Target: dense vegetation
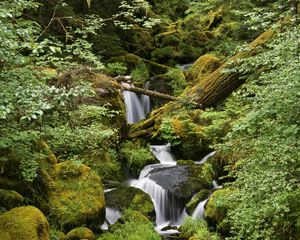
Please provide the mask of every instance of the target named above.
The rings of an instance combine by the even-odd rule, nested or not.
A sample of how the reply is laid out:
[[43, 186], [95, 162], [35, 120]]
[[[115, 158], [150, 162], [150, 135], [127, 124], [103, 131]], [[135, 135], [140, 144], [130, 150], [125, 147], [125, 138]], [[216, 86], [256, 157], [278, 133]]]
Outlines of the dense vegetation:
[[[155, 142], [170, 142], [177, 157], [184, 160], [177, 162], [197, 170], [188, 160], [195, 160], [213, 149], [218, 152], [210, 161], [209, 169], [213, 168], [213, 174], [225, 188], [214, 192], [207, 205], [205, 215], [206, 222], [188, 217], [180, 228], [181, 233], [177, 238], [194, 240], [213, 239], [300, 239], [300, 139], [300, 100], [300, 34], [299, 19], [300, 5], [298, 1], [221, 0], [149, 1], [144, 0], [112, 1], [76, 0], [66, 1], [2, 0], [0, 4], [0, 229], [0, 239], [24, 239], [24, 228], [30, 228], [26, 236], [33, 239], [48, 239], [48, 231], [51, 239], [75, 239], [73, 234], [89, 239], [119, 239], [161, 239], [154, 229], [152, 207], [147, 202], [147, 211], [143, 211], [147, 196], [127, 190], [122, 203], [123, 217], [104, 234], [97, 226], [104, 221], [105, 202], [102, 186], [109, 188], [122, 185], [128, 175], [137, 177], [145, 165], [157, 162], [149, 150], [149, 144]], [[127, 139], [128, 127], [125, 120], [125, 107], [114, 76], [129, 74], [134, 85], [141, 87], [148, 81], [150, 89], [180, 97], [170, 110], [163, 100], [152, 99], [153, 108], [163, 107], [164, 113], [156, 121], [151, 138]], [[193, 96], [185, 96], [186, 92], [225, 62], [228, 66], [223, 70], [227, 75], [236, 74], [241, 85], [224, 100], [216, 102], [211, 108], [203, 109], [193, 101]], [[235, 54], [249, 52], [248, 44], [270, 28], [276, 33], [271, 41], [260, 45], [249, 58], [236, 58], [228, 64], [228, 59]], [[21, 213], [15, 218], [17, 207], [31, 205], [32, 219], [26, 219]], [[190, 70], [180, 70], [175, 64], [195, 62]], [[5, 224], [11, 223], [21, 230], [12, 234]], [[37, 235], [34, 227], [45, 230], [42, 237]], [[35, 217], [35, 224], [30, 223]]]

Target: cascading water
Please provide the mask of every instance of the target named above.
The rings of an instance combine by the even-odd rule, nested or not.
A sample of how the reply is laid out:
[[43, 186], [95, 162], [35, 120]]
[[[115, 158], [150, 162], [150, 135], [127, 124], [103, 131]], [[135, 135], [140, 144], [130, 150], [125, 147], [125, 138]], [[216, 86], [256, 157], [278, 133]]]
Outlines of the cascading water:
[[[130, 123], [135, 123], [139, 121], [144, 119], [148, 112], [150, 112], [151, 108], [150, 103], [150, 97], [142, 94], [139, 97], [139, 95], [135, 93], [130, 91], [125, 90], [123, 91], [124, 101], [125, 99], [126, 112], [127, 122]], [[128, 83], [123, 83], [124, 86]], [[146, 87], [148, 86], [147, 84]]]
[[[140, 98], [141, 98], [141, 103], [143, 107], [145, 115], [147, 115], [151, 110], [150, 97], [147, 95], [142, 94]], [[144, 88], [147, 89], [149, 89], [149, 82], [148, 80], [145, 84]]]
[[204, 214], [204, 209], [205, 211], [204, 207], [206, 203], [208, 200], [209, 199], [204, 199], [206, 200], [201, 201], [197, 206], [194, 211], [192, 215], [193, 218], [203, 218]]
[[108, 225], [112, 225], [113, 224], [121, 217], [121, 213], [117, 210], [107, 207], [106, 208], [106, 217], [104, 222], [101, 227], [102, 230], [108, 230]]
[[137, 95], [136, 93], [130, 91], [124, 90], [123, 92], [124, 100], [125, 98], [126, 112], [127, 122], [130, 123], [134, 123], [139, 121], [143, 119], [145, 119], [145, 115], [143, 107], [140, 100]]
[[164, 169], [175, 165], [176, 163], [175, 159], [170, 150], [170, 144], [164, 145], [153, 145], [149, 147], [153, 153], [160, 162], [160, 164], [155, 164], [146, 166], [141, 172], [139, 179], [137, 180], [130, 181], [130, 185], [141, 189], [145, 192], [149, 194], [153, 202], [156, 214], [156, 222], [157, 230], [161, 230], [163, 227], [170, 226], [178, 226], [182, 223], [183, 219], [186, 215], [185, 211], [180, 203], [170, 192], [151, 179], [151, 175], [153, 171], [157, 171], [159, 169]]

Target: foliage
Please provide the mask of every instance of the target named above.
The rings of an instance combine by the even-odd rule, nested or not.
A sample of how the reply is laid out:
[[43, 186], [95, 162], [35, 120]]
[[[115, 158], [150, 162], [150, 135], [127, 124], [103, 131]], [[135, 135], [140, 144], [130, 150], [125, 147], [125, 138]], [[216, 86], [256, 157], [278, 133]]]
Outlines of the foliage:
[[134, 82], [144, 83], [148, 80], [150, 76], [149, 75], [148, 69], [147, 69], [145, 64], [142, 62], [141, 61], [131, 73], [132, 79], [133, 77]]
[[229, 220], [232, 225], [231, 231], [232, 235], [229, 239], [296, 239], [299, 232], [299, 185], [299, 139], [299, 120], [300, 115], [298, 103], [300, 86], [299, 82], [299, 39], [300, 33], [299, 26], [288, 28], [277, 36], [275, 40], [268, 46], [269, 50], [247, 60], [236, 70], [248, 73], [254, 69], [263, 69], [255, 79], [249, 82], [243, 92], [239, 93], [239, 98], [245, 105], [243, 110], [247, 113], [232, 125], [232, 131], [228, 133], [223, 144], [219, 145], [218, 149], [231, 154], [236, 170], [232, 172], [237, 180], [231, 184], [237, 190], [232, 196], [227, 198], [228, 201], [238, 203], [234, 210], [229, 211]]
[[170, 80], [170, 82], [168, 84], [171, 88], [174, 95], [176, 96], [180, 95], [187, 86], [187, 83], [185, 77], [180, 69], [170, 69], [166, 74], [166, 75]]
[[144, 166], [148, 164], [156, 162], [155, 161], [155, 159], [153, 155], [150, 151], [150, 149], [149, 145], [147, 145], [143, 146], [143, 144], [137, 141], [127, 141], [121, 144], [120, 153], [122, 157], [126, 159], [128, 167], [133, 175], [137, 177]]
[[109, 74], [114, 75], [112, 76], [117, 75], [121, 75], [126, 73], [127, 69], [127, 67], [123, 64], [125, 63], [116, 62], [114, 63], [108, 63], [105, 69], [105, 71]]
[[158, 234], [154, 229], [153, 224], [149, 222], [139, 221], [141, 220], [136, 218], [132, 218], [127, 220], [124, 224], [120, 225], [118, 225], [118, 228], [114, 228], [114, 231], [111, 233], [105, 233], [101, 235], [98, 239], [99, 240], [117, 240], [121, 239], [136, 240], [144, 239], [145, 240], [160, 240], [160, 236]]
[[160, 126], [161, 136], [161, 138], [168, 142], [170, 142], [172, 146], [175, 146], [180, 144], [181, 143], [180, 138], [176, 133], [173, 127], [173, 122], [171, 118], [164, 118]]
[[220, 238], [215, 234], [211, 234], [208, 229], [207, 226], [206, 221], [205, 223], [204, 219], [194, 219], [191, 217], [186, 217], [183, 224], [180, 228], [181, 231], [180, 236], [182, 238], [187, 239], [193, 236], [195, 237], [192, 239], [203, 240], [201, 239], [213, 240], [217, 240]]

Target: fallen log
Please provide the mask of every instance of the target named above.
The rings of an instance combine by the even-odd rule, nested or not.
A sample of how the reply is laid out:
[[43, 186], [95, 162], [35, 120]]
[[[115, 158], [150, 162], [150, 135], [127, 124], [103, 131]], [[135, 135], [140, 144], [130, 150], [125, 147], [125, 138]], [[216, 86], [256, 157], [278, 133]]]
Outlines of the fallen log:
[[177, 99], [177, 101], [169, 103], [151, 113], [149, 118], [132, 125], [128, 135], [129, 138], [151, 136], [149, 137], [157, 136], [162, 117], [167, 115], [172, 109], [178, 108], [178, 101], [186, 99], [197, 104], [197, 106], [203, 109], [214, 105], [221, 100], [225, 98], [234, 90], [244, 82], [240, 79], [241, 73], [234, 71], [223, 71], [226, 69], [232, 69], [238, 66], [232, 63], [240, 59], [246, 58], [257, 54], [259, 47], [262, 46], [270, 40], [275, 35], [275, 31], [271, 29], [263, 33], [248, 45], [248, 50], [240, 52], [230, 58], [218, 68], [210, 74], [203, 78], [198, 79], [193, 87], [186, 89]]
[[172, 101], [178, 100], [176, 99], [178, 98], [167, 94], [161, 93], [154, 91], [137, 87], [134, 86], [126, 83], [122, 83], [121, 85], [121, 89], [124, 90], [130, 91], [143, 94], [146, 95], [154, 97], [156, 97], [167, 100]]

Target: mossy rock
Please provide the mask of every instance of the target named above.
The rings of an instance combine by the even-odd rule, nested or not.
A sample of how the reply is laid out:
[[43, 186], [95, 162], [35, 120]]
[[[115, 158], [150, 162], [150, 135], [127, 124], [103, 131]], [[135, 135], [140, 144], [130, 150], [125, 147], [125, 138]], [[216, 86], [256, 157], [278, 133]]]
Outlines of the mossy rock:
[[150, 197], [148, 194], [137, 188], [128, 186], [120, 186], [116, 189], [108, 192], [105, 195], [107, 206], [116, 209], [123, 211], [127, 209], [138, 211], [147, 216], [152, 217], [154, 214], [154, 207]]
[[202, 189], [204, 190], [200, 190], [185, 206], [186, 210], [188, 214], [192, 214], [195, 208], [196, 208], [199, 203], [200, 202], [208, 198], [210, 191], [207, 189]]
[[85, 227], [80, 227], [76, 228], [67, 233], [63, 240], [94, 240], [95, 238], [93, 231]]
[[9, 210], [15, 207], [21, 206], [23, 204], [23, 200], [24, 200], [23, 196], [16, 192], [17, 191], [11, 190], [0, 189], [0, 206], [5, 208], [5, 209]]
[[49, 240], [49, 225], [47, 220], [43, 213], [38, 209], [32, 206], [28, 206], [24, 207], [18, 207], [11, 210], [0, 215], [0, 240], [22, 240], [26, 239], [35, 240]]
[[210, 197], [205, 208], [204, 216], [210, 226], [217, 227], [218, 231], [223, 234], [229, 233], [229, 225], [223, 221], [225, 219], [228, 209], [232, 206], [227, 206], [226, 203], [222, 202], [222, 198], [223, 198], [231, 194], [233, 190], [228, 188], [224, 188], [224, 189], [217, 190], [213, 192], [213, 193]]
[[220, 66], [220, 60], [216, 57], [212, 55], [208, 54], [205, 54], [197, 59], [197, 60], [193, 65], [191, 69], [189, 70], [188, 75], [190, 79], [197, 81], [201, 80], [203, 78], [211, 73], [215, 70]]
[[85, 165], [81, 164], [76, 164], [71, 161], [67, 161], [55, 165], [53, 172], [50, 174], [53, 180], [48, 195], [48, 204], [49, 218], [52, 224], [60, 228], [67, 230], [86, 224], [88, 226], [96, 228], [96, 226], [103, 222], [105, 218], [105, 205], [103, 189], [100, 177], [95, 172]]

